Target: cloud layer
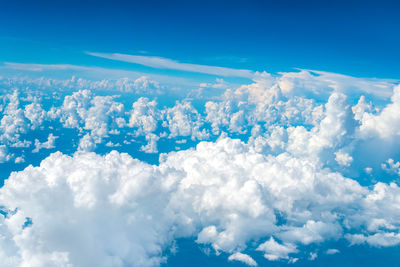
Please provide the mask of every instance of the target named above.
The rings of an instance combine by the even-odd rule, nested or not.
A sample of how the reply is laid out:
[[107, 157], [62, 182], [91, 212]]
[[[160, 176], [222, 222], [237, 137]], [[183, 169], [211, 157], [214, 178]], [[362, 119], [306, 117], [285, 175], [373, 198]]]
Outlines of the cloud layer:
[[13, 173], [0, 191], [0, 200], [7, 215], [1, 218], [0, 226], [2, 230], [1, 251], [10, 251], [2, 257], [2, 262], [10, 262], [10, 267], [17, 264], [33, 266], [99, 266], [154, 266], [166, 260], [163, 252], [171, 243], [174, 238], [195, 236], [198, 243], [209, 244], [217, 251], [232, 253], [231, 259], [239, 259], [254, 265], [251, 259], [238, 253], [246, 248], [250, 241], [271, 237], [256, 247], [269, 260], [287, 259], [294, 260], [299, 250], [298, 246], [345, 238], [354, 244], [367, 243], [374, 246], [391, 246], [400, 243], [398, 209], [400, 188], [394, 183], [389, 184], [377, 183], [371, 189], [362, 186], [353, 180], [323, 168], [316, 162], [296, 158], [285, 153], [275, 157], [259, 154], [238, 140], [226, 138], [213, 143], [202, 142], [194, 149], [164, 154], [159, 166], [149, 165], [122, 153], [114, 152], [101, 156], [94, 153], [78, 152], [71, 157], [58, 152], [45, 159], [39, 167], [29, 167], [21, 172]]
[[[12, 173], [0, 190], [0, 261], [8, 266], [156, 266], [168, 261], [168, 250], [178, 238], [190, 238], [218, 253], [228, 253], [228, 261], [238, 261], [255, 267], [258, 263], [250, 256], [258, 253], [268, 260], [294, 263], [300, 258], [316, 259], [318, 251], [306, 250], [328, 241], [345, 240], [350, 245], [367, 245], [377, 247], [394, 246], [400, 244], [399, 187], [400, 86], [387, 81], [360, 79], [331, 74], [302, 71], [273, 77], [265, 73], [257, 75], [252, 83], [235, 87], [218, 79], [216, 84], [202, 84], [184, 95], [172, 97], [163, 85], [148, 78], [93, 81], [74, 78], [64, 81], [45, 79], [0, 79], [4, 92], [11, 88], [20, 87], [0, 97], [0, 164], [13, 162], [27, 166], [24, 170]], [[154, 165], [150, 162], [144, 153], [155, 154], [159, 159]], [[42, 159], [36, 167], [28, 166], [31, 158]], [[206, 88], [218, 89], [221, 94], [207, 94]], [[331, 249], [325, 253], [333, 255], [339, 251]], [[74, 143], [63, 147], [65, 140]]]

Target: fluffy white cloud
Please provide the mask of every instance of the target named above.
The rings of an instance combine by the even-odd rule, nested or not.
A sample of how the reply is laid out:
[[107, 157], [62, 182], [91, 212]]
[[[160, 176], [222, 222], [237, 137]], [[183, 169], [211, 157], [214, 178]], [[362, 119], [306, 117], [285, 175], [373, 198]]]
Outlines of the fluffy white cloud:
[[239, 261], [244, 263], [250, 266], [257, 266], [257, 262], [252, 258], [249, 255], [238, 252], [236, 252], [228, 257], [228, 260], [231, 261]]
[[96, 145], [95, 141], [91, 135], [87, 133], [79, 140], [78, 151], [88, 151], [86, 152], [93, 151], [96, 147]]
[[192, 140], [202, 140], [207, 139], [209, 135], [206, 129], [201, 129], [203, 125], [203, 121], [198, 111], [194, 108], [190, 102], [176, 102], [175, 106], [167, 109], [163, 111], [165, 119], [163, 122], [163, 126], [168, 128], [170, 132], [169, 137], [186, 136], [191, 136]]
[[26, 105], [25, 108], [24, 113], [25, 117], [29, 119], [31, 123], [33, 129], [37, 128], [38, 126], [42, 125], [46, 115], [46, 113], [43, 109], [41, 105], [42, 104], [36, 103], [38, 102], [33, 102], [33, 103]]
[[81, 140], [82, 145], [79, 146], [83, 149], [87, 151], [87, 148], [93, 149], [94, 147], [88, 143], [89, 139], [94, 144], [101, 143], [104, 137], [106, 137], [110, 134], [118, 131], [117, 129], [125, 125], [124, 120], [121, 116], [124, 116], [124, 105], [115, 101], [114, 100], [115, 96], [95, 96], [90, 90], [81, 90], [65, 97], [62, 106], [54, 110], [50, 110], [51, 114], [50, 117], [56, 118], [60, 118], [60, 120], [66, 128], [76, 128], [81, 132], [88, 131], [91, 138], [85, 137], [85, 140]]
[[389, 104], [382, 109], [382, 111], [377, 114], [368, 113], [364, 113], [362, 117], [362, 125], [360, 126], [361, 134], [364, 136], [378, 135], [380, 137], [384, 139], [389, 139], [398, 137], [400, 134], [400, 85], [394, 88], [393, 94], [391, 98], [392, 103]]
[[145, 152], [146, 153], [158, 153], [157, 144], [158, 139], [159, 141], [159, 137], [156, 135], [151, 133], [151, 134], [146, 135], [145, 139], [149, 143], [141, 147], [141, 150]]
[[[237, 260], [252, 266], [258, 264], [249, 256], [242, 253], [245, 249], [260, 251], [268, 259], [295, 262], [302, 249], [308, 245], [345, 238], [352, 244], [368, 244], [374, 246], [391, 246], [399, 244], [399, 186], [395, 183], [376, 182], [375, 172], [399, 174], [398, 141], [399, 87], [395, 87], [391, 102], [376, 109], [368, 99], [376, 88], [384, 88], [384, 93], [375, 93], [383, 100], [394, 85], [376, 80], [361, 90], [367, 81], [326, 74], [303, 71], [274, 77], [265, 73], [257, 75], [253, 83], [226, 90], [221, 97], [203, 101], [204, 111], [187, 98], [160, 109], [156, 100], [140, 96], [129, 110], [113, 96], [97, 96], [90, 82], [74, 78], [63, 87], [78, 84], [78, 91], [64, 97], [59, 105], [46, 110], [41, 98], [29, 93], [23, 100], [17, 91], [1, 97], [0, 146], [0, 162], [10, 161], [16, 152], [30, 146], [32, 142], [23, 135], [40, 130], [47, 119], [56, 125], [60, 122], [67, 128], [76, 128], [80, 137], [78, 151], [72, 157], [55, 152], [37, 167], [29, 167], [23, 171], [12, 174], [0, 191], [0, 207], [7, 215], [0, 215], [0, 260], [9, 266], [23, 265], [32, 266], [155, 266], [167, 260], [165, 251], [175, 238], [192, 237], [200, 244], [210, 245], [214, 250], [230, 253], [229, 260]], [[144, 136], [147, 143], [138, 148], [147, 153], [158, 153], [158, 139], [190, 137], [193, 141], [209, 139], [212, 135], [222, 135], [215, 143], [203, 142], [189, 150], [160, 154], [160, 165], [150, 165], [114, 151], [103, 156], [91, 153], [99, 142], [123, 150], [117, 144], [129, 144]], [[160, 85], [142, 77], [135, 81], [119, 80], [121, 91], [162, 90]], [[51, 125], [46, 143], [36, 139], [34, 152], [55, 146]], [[348, 177], [358, 171], [369, 178], [367, 187]], [[122, 132], [130, 138], [115, 144], [106, 138]], [[348, 90], [356, 87], [368, 97], [349, 96]], [[104, 80], [97, 83], [100, 88], [108, 88], [117, 84]], [[45, 79], [39, 82], [51, 87], [59, 84]], [[237, 136], [247, 140], [247, 144], [226, 136]], [[15, 163], [24, 161], [24, 155], [16, 154]], [[316, 257], [308, 253], [310, 259]]]
[[26, 133], [29, 126], [26, 119], [24, 115], [24, 111], [20, 107], [19, 93], [16, 89], [13, 93], [6, 96], [8, 102], [4, 109], [2, 113], [2, 117], [0, 123], [0, 141], [3, 143], [14, 143], [18, 142], [21, 134]]
[[[71, 157], [56, 152], [42, 162], [39, 167], [29, 167], [23, 171], [12, 174], [0, 191], [0, 204], [8, 210], [7, 216], [1, 219], [2, 234], [10, 252], [5, 257], [3, 262], [17, 261], [26, 264], [37, 261], [37, 265], [59, 266], [68, 264], [83, 266], [121, 266], [128, 264], [136, 266], [156, 265], [165, 260], [163, 252], [171, 243], [174, 238], [196, 236], [198, 243], [210, 244], [215, 250], [236, 253], [246, 248], [249, 241], [269, 238], [266, 242], [259, 244], [257, 250], [262, 251], [268, 260], [288, 259], [293, 262], [301, 244], [310, 244], [345, 237], [355, 244], [367, 243], [376, 246], [396, 245], [399, 239], [397, 234], [400, 218], [397, 214], [400, 188], [395, 184], [377, 183], [373, 189], [361, 186], [355, 181], [323, 168], [315, 161], [293, 157], [286, 153], [275, 156], [265, 156], [254, 151], [247, 145], [237, 140], [226, 138], [213, 143], [202, 142], [196, 148], [162, 155], [159, 166], [146, 164], [125, 154], [114, 151], [104, 156], [91, 153], [79, 152]], [[285, 222], [278, 224], [276, 217], [278, 212]], [[23, 226], [28, 219], [33, 223]]]
[[340, 150], [341, 151], [335, 152], [335, 160], [341, 165], [346, 166], [350, 166], [350, 165], [353, 160], [353, 158], [348, 154]]
[[390, 173], [394, 173], [400, 176], [400, 162], [393, 162], [395, 161], [391, 158], [390, 158], [383, 164], [381, 164], [382, 169], [383, 169]]
[[160, 112], [157, 107], [157, 102], [154, 100], [150, 102], [148, 98], [142, 97], [137, 100], [137, 101], [133, 103], [132, 108], [130, 115], [128, 126], [136, 129], [136, 134], [139, 135], [144, 134], [148, 134], [154, 132], [157, 128], [157, 123], [160, 118]]
[[263, 256], [269, 260], [273, 261], [281, 259], [289, 259], [289, 254], [298, 252], [298, 251], [294, 245], [290, 244], [284, 245], [286, 244], [280, 244], [274, 240], [275, 239], [271, 237], [269, 240], [260, 245], [257, 249], [257, 250], [262, 251], [266, 254]]
[[3, 163], [11, 159], [12, 157], [12, 156], [8, 151], [7, 147], [4, 145], [0, 145], [0, 163]]
[[35, 139], [35, 147], [32, 151], [32, 153], [36, 153], [40, 151], [40, 150], [44, 148], [45, 149], [50, 149], [55, 148], [55, 141], [58, 137], [53, 135], [51, 132], [48, 137], [46, 142], [41, 143], [38, 139]]

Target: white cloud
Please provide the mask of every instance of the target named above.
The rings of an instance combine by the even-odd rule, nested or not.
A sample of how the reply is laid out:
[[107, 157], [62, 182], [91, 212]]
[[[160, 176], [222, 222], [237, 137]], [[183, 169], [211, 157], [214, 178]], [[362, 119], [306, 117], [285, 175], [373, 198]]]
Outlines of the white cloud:
[[162, 111], [165, 118], [163, 122], [163, 127], [168, 127], [170, 133], [169, 137], [186, 136], [191, 136], [192, 140], [203, 140], [209, 138], [209, 133], [205, 128], [201, 129], [203, 125], [203, 121], [198, 111], [194, 108], [190, 102], [184, 101], [186, 102], [176, 102], [175, 106]]
[[221, 76], [232, 76], [250, 78], [254, 78], [254, 72], [249, 70], [241, 69], [235, 69], [215, 66], [201, 65], [197, 64], [181, 63], [168, 58], [156, 57], [137, 55], [133, 55], [114, 53], [101, 53], [87, 52], [87, 54], [98, 57], [114, 60], [128, 62], [142, 65], [147, 66], [154, 68], [169, 69], [201, 73], [216, 75]]
[[20, 156], [21, 157], [17, 157], [16, 156], [15, 161], [16, 164], [25, 162], [25, 161], [24, 157]]
[[318, 254], [316, 253], [311, 252], [310, 255], [309, 260], [311, 261], [315, 260], [318, 256]]
[[4, 143], [18, 143], [20, 135], [27, 132], [29, 126], [26, 119], [24, 115], [24, 111], [20, 108], [19, 91], [15, 90], [12, 94], [7, 95], [8, 102], [4, 109], [0, 123], [0, 140]]
[[327, 249], [326, 252], [326, 254], [331, 255], [333, 255], [339, 253], [341, 252], [337, 249]]
[[383, 139], [390, 139], [398, 137], [400, 134], [400, 85], [394, 88], [393, 94], [391, 98], [392, 103], [389, 104], [382, 109], [378, 114], [366, 113], [362, 116], [362, 124], [360, 127], [361, 133], [364, 137], [368, 137], [376, 135]]
[[350, 234], [346, 235], [346, 238], [350, 241], [352, 245], [357, 245], [365, 243], [367, 243], [370, 245], [380, 247], [397, 246], [400, 242], [400, 234], [391, 232], [389, 233], [376, 233], [371, 235], [355, 234]]
[[0, 163], [3, 163], [9, 161], [12, 157], [12, 156], [9, 152], [6, 146], [4, 145], [0, 145]]
[[139, 135], [148, 134], [154, 132], [157, 128], [157, 122], [160, 118], [161, 114], [157, 107], [157, 102], [154, 100], [150, 102], [148, 98], [142, 97], [137, 100], [137, 101], [133, 103], [128, 125], [130, 127], [136, 128], [136, 134]]
[[34, 129], [41, 125], [45, 119], [46, 113], [43, 109], [41, 105], [41, 104], [35, 102], [25, 106], [24, 114], [26, 118], [30, 120], [32, 129]]
[[[396, 182], [384, 184], [371, 174], [379, 172], [386, 181], [393, 178], [383, 171], [399, 174], [397, 132], [398, 86], [394, 91], [391, 102], [382, 104], [379, 110], [363, 97], [352, 98], [356, 104], [352, 107], [341, 77], [335, 86], [335, 76], [322, 74], [317, 82], [314, 74], [302, 71], [301, 77], [280, 79], [265, 74], [259, 75], [254, 83], [226, 90], [220, 98], [195, 102], [183, 97], [174, 104], [159, 109], [156, 99], [141, 97], [134, 102], [131, 109], [125, 109], [126, 98], [119, 103], [116, 96], [98, 96], [95, 90], [79, 90], [58, 100], [63, 104], [46, 110], [42, 100], [50, 96], [43, 93], [38, 97], [25, 88], [25, 98], [20, 97], [18, 91], [0, 96], [1, 130], [0, 161], [4, 162], [14, 158], [16, 163], [24, 160], [23, 149], [31, 145], [31, 130], [41, 131], [46, 120], [51, 121], [47, 142], [35, 141], [36, 150], [55, 147], [53, 131], [57, 125], [76, 129], [76, 135], [80, 136], [78, 152], [70, 157], [57, 152], [37, 166], [12, 174], [0, 192], [0, 204], [10, 213], [5, 217], [0, 214], [0, 260], [14, 267], [20, 263], [55, 266], [69, 265], [90, 266], [157, 265], [166, 260], [165, 253], [175, 238], [189, 237], [215, 250], [231, 254], [230, 259], [254, 264], [243, 252], [259, 248], [267, 259], [295, 262], [297, 254], [313, 257], [311, 253], [301, 254], [304, 246], [345, 238], [352, 244], [366, 244], [374, 246], [392, 246], [400, 243], [398, 210], [400, 189]], [[147, 153], [156, 153], [164, 148], [156, 144], [162, 138], [177, 138], [170, 143], [183, 143], [179, 139], [205, 140], [222, 135], [215, 143], [203, 142], [188, 150], [161, 154], [159, 165], [150, 165], [115, 151], [103, 156], [91, 153], [100, 142], [124, 151], [123, 143], [139, 142], [135, 138], [144, 136], [147, 143], [138, 148]], [[135, 81], [121, 80], [119, 86], [125, 91], [163, 89], [161, 85], [142, 77]], [[368, 186], [361, 186], [355, 179], [345, 178], [358, 172], [368, 172]], [[74, 78], [63, 89], [79, 83], [81, 89], [90, 83]], [[300, 89], [307, 86], [313, 93], [324, 97], [313, 99]], [[109, 81], [104, 80], [90, 85], [110, 88]], [[108, 139], [108, 135], [119, 135], [124, 138], [114, 143]], [[247, 144], [226, 136], [249, 137]], [[37, 81], [51, 87], [61, 85], [48, 80]], [[21, 227], [28, 218], [32, 219], [32, 225]], [[198, 102], [205, 103], [203, 112]], [[371, 149], [373, 142], [380, 149]], [[396, 152], [385, 151], [386, 146]], [[325, 92], [323, 85], [332, 89]]]
[[95, 147], [96, 149], [96, 145], [95, 141], [91, 135], [87, 133], [79, 140], [78, 151], [94, 151]]
[[294, 245], [290, 244], [278, 244], [272, 236], [269, 240], [260, 245], [257, 249], [257, 250], [262, 251], [266, 254], [263, 256], [269, 260], [273, 261], [281, 259], [289, 259], [289, 254], [298, 252], [298, 251]]
[[244, 263], [250, 266], [257, 266], [257, 262], [252, 258], [249, 255], [238, 252], [236, 252], [228, 257], [228, 260], [231, 261], [239, 261]]
[[[57, 265], [52, 259], [62, 259], [64, 264], [84, 266], [118, 266], [124, 263], [134, 265], [157, 265], [164, 260], [163, 252], [171, 243], [174, 238], [197, 236], [197, 242], [210, 245], [217, 251], [232, 253], [241, 252], [249, 242], [272, 236], [280, 239], [271, 238], [257, 247], [270, 261], [283, 259], [293, 262], [298, 258], [291, 257], [299, 251], [298, 245], [317, 243], [342, 238], [347, 231], [352, 231], [353, 235], [345, 234], [352, 243], [367, 243], [374, 246], [397, 245], [400, 239], [397, 234], [400, 218], [396, 212], [400, 201], [396, 197], [400, 190], [397, 185], [377, 183], [373, 189], [360, 186], [356, 181], [322, 168], [318, 162], [293, 157], [285, 153], [275, 156], [258, 154], [245, 144], [237, 140], [223, 138], [214, 143], [201, 142], [196, 148], [162, 155], [160, 165], [149, 165], [122, 153], [114, 151], [104, 156], [82, 152], [70, 157], [57, 152], [46, 159], [37, 167], [29, 167], [23, 171], [12, 174], [0, 191], [0, 204], [11, 211], [1, 223], [7, 240], [13, 249], [4, 261], [16, 258], [25, 263], [33, 261]], [[285, 219], [283, 224], [278, 224], [274, 212], [279, 212]], [[26, 217], [32, 219], [32, 225], [22, 228]]]
[[32, 153], [36, 153], [40, 151], [42, 149], [50, 149], [55, 148], [55, 141], [58, 137], [53, 135], [51, 132], [48, 136], [47, 141], [42, 143], [37, 139], [35, 139], [35, 147], [32, 151]]
[[[143, 77], [147, 77], [149, 82], [148, 85], [155, 85], [159, 82], [165, 83], [171, 87], [175, 87], [179, 86], [190, 87], [198, 85], [198, 81], [193, 81], [182, 77], [162, 75], [132, 71], [122, 69], [106, 68], [90, 66], [83, 66], [67, 64], [46, 64], [24, 63], [6, 62], [0, 68], [4, 72], [9, 72], [12, 76], [16, 75], [18, 77], [6, 78], [0, 75], [0, 80], [3, 84], [10, 85], [11, 80], [13, 85], [18, 84], [25, 85], [30, 84], [54, 90], [59, 87], [68, 88], [74, 90], [85, 89], [114, 91], [116, 90], [125, 92], [132, 91], [139, 93], [143, 92], [144, 86]], [[72, 76], [77, 76], [86, 78], [62, 80]], [[47, 77], [59, 78], [57, 79], [43, 79], [44, 74]], [[28, 77], [19, 77], [22, 73]], [[47, 80], [52, 82], [45, 82]]]
[[159, 138], [157, 135], [150, 133], [145, 136], [146, 141], [149, 143], [141, 147], [141, 150], [145, 152], [146, 153], [158, 153], [157, 144], [157, 140], [158, 142]]
[[282, 75], [279, 78], [278, 83], [284, 94], [287, 95], [293, 94], [310, 95], [315, 98], [325, 97], [331, 94], [333, 91], [343, 93], [350, 95], [355, 95], [364, 93], [372, 95], [379, 98], [389, 98], [392, 94], [394, 84], [398, 82], [398, 80], [382, 79], [358, 78], [345, 75], [321, 71], [311, 70], [302, 70], [299, 72], [295, 72], [279, 73]]
[[349, 167], [351, 163], [353, 160], [353, 159], [349, 154], [344, 152], [341, 150], [337, 152], [335, 152], [335, 159], [340, 165]]
[[390, 173], [394, 173], [400, 176], [400, 162], [393, 162], [395, 161], [391, 158], [390, 158], [383, 164], [381, 164], [382, 169], [383, 169]]

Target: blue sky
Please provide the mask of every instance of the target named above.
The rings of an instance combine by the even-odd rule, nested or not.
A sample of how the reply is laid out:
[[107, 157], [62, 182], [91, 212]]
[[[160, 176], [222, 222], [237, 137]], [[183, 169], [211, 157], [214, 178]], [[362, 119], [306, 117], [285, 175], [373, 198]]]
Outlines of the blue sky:
[[295, 68], [314, 69], [346, 74], [360, 77], [399, 78], [400, 72], [398, 68], [400, 37], [397, 33], [400, 26], [400, 19], [398, 15], [399, 4], [393, 1], [128, 1], [1, 1], [0, 17], [0, 61], [7, 62], [56, 64], [70, 64], [96, 66], [119, 67], [128, 69], [154, 71], [140, 66], [95, 58], [84, 54], [84, 52], [117, 53], [166, 57], [182, 62], [273, 72], [291, 71]]
[[0, 267], [31, 266], [80, 266], [84, 267], [137, 266], [397, 266], [400, 246], [400, 51], [400, 5], [394, 1], [58, 1], [0, 1]]

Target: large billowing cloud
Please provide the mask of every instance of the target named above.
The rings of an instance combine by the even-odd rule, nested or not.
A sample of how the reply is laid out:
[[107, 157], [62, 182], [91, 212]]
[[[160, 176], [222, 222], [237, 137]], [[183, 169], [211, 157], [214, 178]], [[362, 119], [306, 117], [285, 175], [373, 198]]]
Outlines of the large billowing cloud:
[[[231, 88], [229, 84], [224, 84], [225, 91], [219, 96], [208, 99], [200, 94], [197, 99], [183, 97], [165, 106], [165, 99], [152, 97], [163, 86], [144, 77], [131, 81], [126, 80], [91, 82], [74, 78], [66, 83], [41, 80], [34, 81], [38, 87], [42, 82], [45, 88], [62, 85], [67, 89], [77, 85], [77, 91], [55, 92], [35, 95], [27, 89], [3, 95], [0, 99], [0, 163], [14, 159], [20, 163], [29, 160], [27, 151], [40, 155], [49, 155], [49, 149], [62, 150], [63, 133], [68, 130], [75, 131], [76, 142], [70, 154], [54, 153], [42, 161], [39, 166], [12, 173], [0, 190], [0, 262], [7, 266], [156, 266], [168, 260], [167, 248], [174, 245], [174, 239], [189, 237], [219, 252], [227, 252], [229, 261], [239, 261], [255, 267], [257, 263], [250, 255], [258, 253], [271, 261], [295, 262], [308, 246], [345, 238], [349, 244], [363, 244], [380, 247], [400, 244], [399, 225], [400, 189], [396, 182], [400, 171], [399, 155], [400, 115], [399, 101], [400, 87], [386, 81], [360, 79], [320, 72], [302, 71], [298, 73], [284, 73], [277, 77], [266, 74], [257, 74], [253, 83]], [[120, 96], [99, 94], [93, 89], [97, 86], [125, 91], [152, 91], [144, 96], [127, 100]], [[140, 151], [148, 153], [162, 152], [157, 166], [135, 159]], [[158, 145], [159, 141], [194, 147], [174, 152]], [[129, 151], [130, 155], [114, 151], [110, 153], [96, 150], [99, 145]], [[141, 145], [125, 148], [136, 141]], [[390, 90], [393, 94], [390, 100], [386, 99]], [[213, 142], [199, 142], [202, 140], [217, 140]], [[49, 106], [46, 100], [55, 101]]]
[[[114, 151], [103, 156], [94, 153], [78, 152], [71, 157], [58, 152], [45, 159], [38, 167], [29, 167], [23, 171], [12, 174], [0, 191], [0, 201], [6, 216], [0, 216], [2, 262], [14, 266], [18, 264], [25, 266], [153, 266], [167, 260], [163, 252], [175, 238], [195, 236], [198, 243], [209, 244], [216, 250], [232, 253], [231, 259], [247, 261], [254, 266], [253, 260], [238, 253], [247, 247], [250, 241], [260, 242], [255, 249], [271, 260], [285, 259], [294, 260], [300, 246], [343, 238], [347, 238], [352, 243], [366, 243], [377, 246], [388, 246], [398, 244], [400, 239], [398, 234], [400, 219], [398, 211], [400, 188], [395, 184], [378, 183], [370, 189], [338, 173], [322, 168], [318, 162], [293, 157], [286, 153], [276, 156], [267, 156], [257, 153], [242, 141], [226, 138], [215, 142], [202, 142], [196, 148], [163, 155], [159, 166], [146, 164], [126, 154]], [[265, 242], [256, 241], [265, 238], [270, 238]]]

